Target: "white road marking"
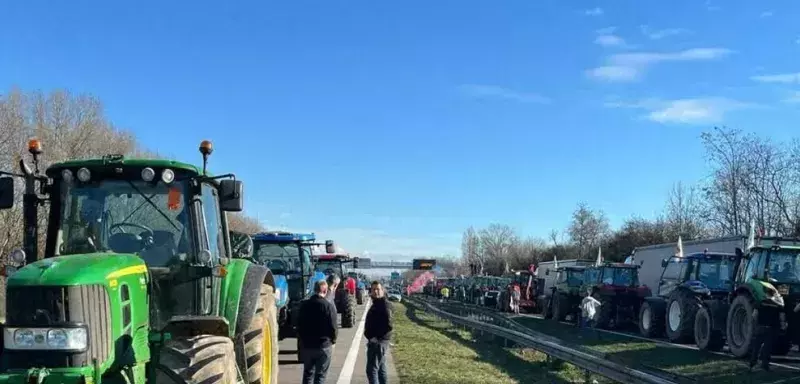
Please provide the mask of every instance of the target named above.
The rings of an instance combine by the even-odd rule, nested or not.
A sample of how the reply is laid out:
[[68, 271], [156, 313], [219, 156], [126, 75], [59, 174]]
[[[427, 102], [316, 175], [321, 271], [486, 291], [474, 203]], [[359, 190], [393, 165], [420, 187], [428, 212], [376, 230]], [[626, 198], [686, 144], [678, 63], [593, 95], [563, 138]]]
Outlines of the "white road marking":
[[371, 300], [369, 300], [366, 305], [360, 321], [357, 328], [349, 350], [346, 356], [345, 361], [336, 384], [350, 384], [352, 379], [353, 373], [358, 356], [358, 353], [365, 325], [366, 315], [371, 305]]

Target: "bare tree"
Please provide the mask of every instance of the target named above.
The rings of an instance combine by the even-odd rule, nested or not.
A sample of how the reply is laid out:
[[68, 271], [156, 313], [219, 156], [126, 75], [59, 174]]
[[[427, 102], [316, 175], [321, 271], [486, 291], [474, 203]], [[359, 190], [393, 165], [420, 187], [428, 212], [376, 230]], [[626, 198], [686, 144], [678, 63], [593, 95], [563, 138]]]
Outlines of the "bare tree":
[[239, 212], [229, 212], [227, 215], [229, 230], [252, 235], [261, 232], [266, 229], [258, 220], [252, 217], [249, 217]]
[[496, 274], [500, 274], [509, 272], [509, 258], [512, 246], [518, 241], [518, 237], [516, 233], [510, 226], [501, 224], [492, 224], [479, 232], [480, 237], [481, 253], [490, 260], [494, 261], [496, 264], [492, 265], [493, 270]]
[[477, 272], [480, 276], [484, 273], [484, 269], [486, 265], [486, 260], [485, 255], [481, 253], [481, 240], [473, 227], [469, 227], [462, 235], [462, 246], [461, 244], [462, 257], [467, 265], [474, 264], [477, 268]]
[[702, 208], [700, 197], [695, 187], [686, 187], [680, 182], [674, 184], [668, 196], [665, 212], [665, 221], [671, 233], [671, 237], [677, 238], [679, 236], [686, 240], [690, 239], [701, 238], [706, 234], [704, 223], [702, 219]]
[[588, 254], [590, 249], [594, 249], [598, 246], [605, 236], [609, 234], [610, 229], [608, 221], [603, 212], [591, 210], [586, 203], [579, 203], [577, 208], [573, 213], [572, 221], [568, 230], [571, 239], [576, 245], [578, 249], [579, 257], [584, 257]]

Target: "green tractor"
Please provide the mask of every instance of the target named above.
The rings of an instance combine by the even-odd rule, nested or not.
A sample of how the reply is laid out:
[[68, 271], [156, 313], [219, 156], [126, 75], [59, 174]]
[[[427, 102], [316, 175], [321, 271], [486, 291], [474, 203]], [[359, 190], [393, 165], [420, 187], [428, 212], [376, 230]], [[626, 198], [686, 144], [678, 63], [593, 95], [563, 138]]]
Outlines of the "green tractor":
[[[28, 148], [34, 159], [34, 170], [21, 159], [21, 174], [4, 174], [25, 179], [23, 207], [25, 233], [24, 250], [15, 250], [10, 258], [18, 269], [7, 268], [7, 315], [3, 330], [3, 349], [0, 353], [0, 383], [16, 384], [39, 383], [129, 384], [134, 383], [277, 383], [278, 370], [277, 331], [273, 276], [268, 269], [233, 254], [226, 213], [243, 210], [243, 184], [231, 175], [213, 177], [206, 175], [206, 162], [213, 149], [209, 141], [202, 142], [203, 168], [175, 161], [126, 158], [120, 155], [54, 164], [41, 175], [37, 166], [42, 144], [32, 139]], [[37, 260], [38, 206], [49, 202], [44, 259]], [[0, 178], [0, 209], [13, 207], [14, 181], [11, 176]]]
[[[546, 318], [552, 318], [557, 321], [564, 321], [569, 316], [576, 319], [581, 298], [581, 289], [583, 284], [584, 272], [585, 266], [569, 265], [571, 266], [556, 267], [555, 272], [556, 274], [555, 283], [551, 290], [551, 294], [547, 297], [546, 302], [543, 307], [543, 316]], [[544, 272], [547, 275], [551, 274], [549, 269]]]
[[780, 355], [786, 354], [795, 345], [800, 344], [800, 293], [800, 241], [791, 239], [763, 238], [750, 247], [746, 254], [740, 249], [736, 250], [738, 265], [727, 315], [726, 337], [731, 353], [738, 357], [748, 356], [755, 329], [752, 319], [753, 310], [762, 307], [776, 307], [779, 311], [781, 330], [774, 344], [773, 353]]

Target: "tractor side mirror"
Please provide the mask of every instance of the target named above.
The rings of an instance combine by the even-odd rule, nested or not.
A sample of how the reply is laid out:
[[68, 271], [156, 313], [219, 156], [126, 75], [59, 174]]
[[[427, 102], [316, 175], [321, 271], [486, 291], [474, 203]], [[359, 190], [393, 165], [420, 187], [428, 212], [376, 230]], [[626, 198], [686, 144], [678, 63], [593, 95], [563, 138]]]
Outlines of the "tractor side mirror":
[[666, 259], [662, 259], [662, 260], [661, 264], [662, 268], [666, 268], [668, 264], [668, 260]]
[[333, 240], [326, 240], [325, 243], [325, 252], [328, 254], [334, 254], [336, 253], [336, 249], [335, 244]]
[[640, 267], [643, 266], [645, 260], [641, 260], [639, 264]]
[[241, 212], [243, 209], [243, 182], [239, 180], [234, 180], [226, 179], [220, 181], [219, 189], [220, 203], [221, 209], [226, 212]]
[[549, 276], [550, 273], [550, 269], [548, 268], [547, 270], [546, 268], [545, 275]]
[[353, 260], [353, 269], [358, 269], [359, 267], [359, 258], [357, 257], [356, 256]]
[[0, 179], [0, 209], [9, 209], [13, 207], [14, 203], [14, 179], [10, 177], [4, 177]]
[[744, 253], [742, 249], [737, 247], [735, 250], [735, 253], [736, 257], [741, 258], [744, 256]]

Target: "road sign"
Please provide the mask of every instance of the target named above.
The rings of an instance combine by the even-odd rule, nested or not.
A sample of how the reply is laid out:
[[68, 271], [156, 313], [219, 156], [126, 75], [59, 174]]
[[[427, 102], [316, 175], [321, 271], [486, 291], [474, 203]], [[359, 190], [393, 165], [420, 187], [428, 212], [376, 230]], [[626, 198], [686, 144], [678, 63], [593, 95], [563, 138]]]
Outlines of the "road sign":
[[434, 259], [414, 259], [412, 265], [412, 269], [417, 270], [433, 270], [436, 265], [436, 260]]

